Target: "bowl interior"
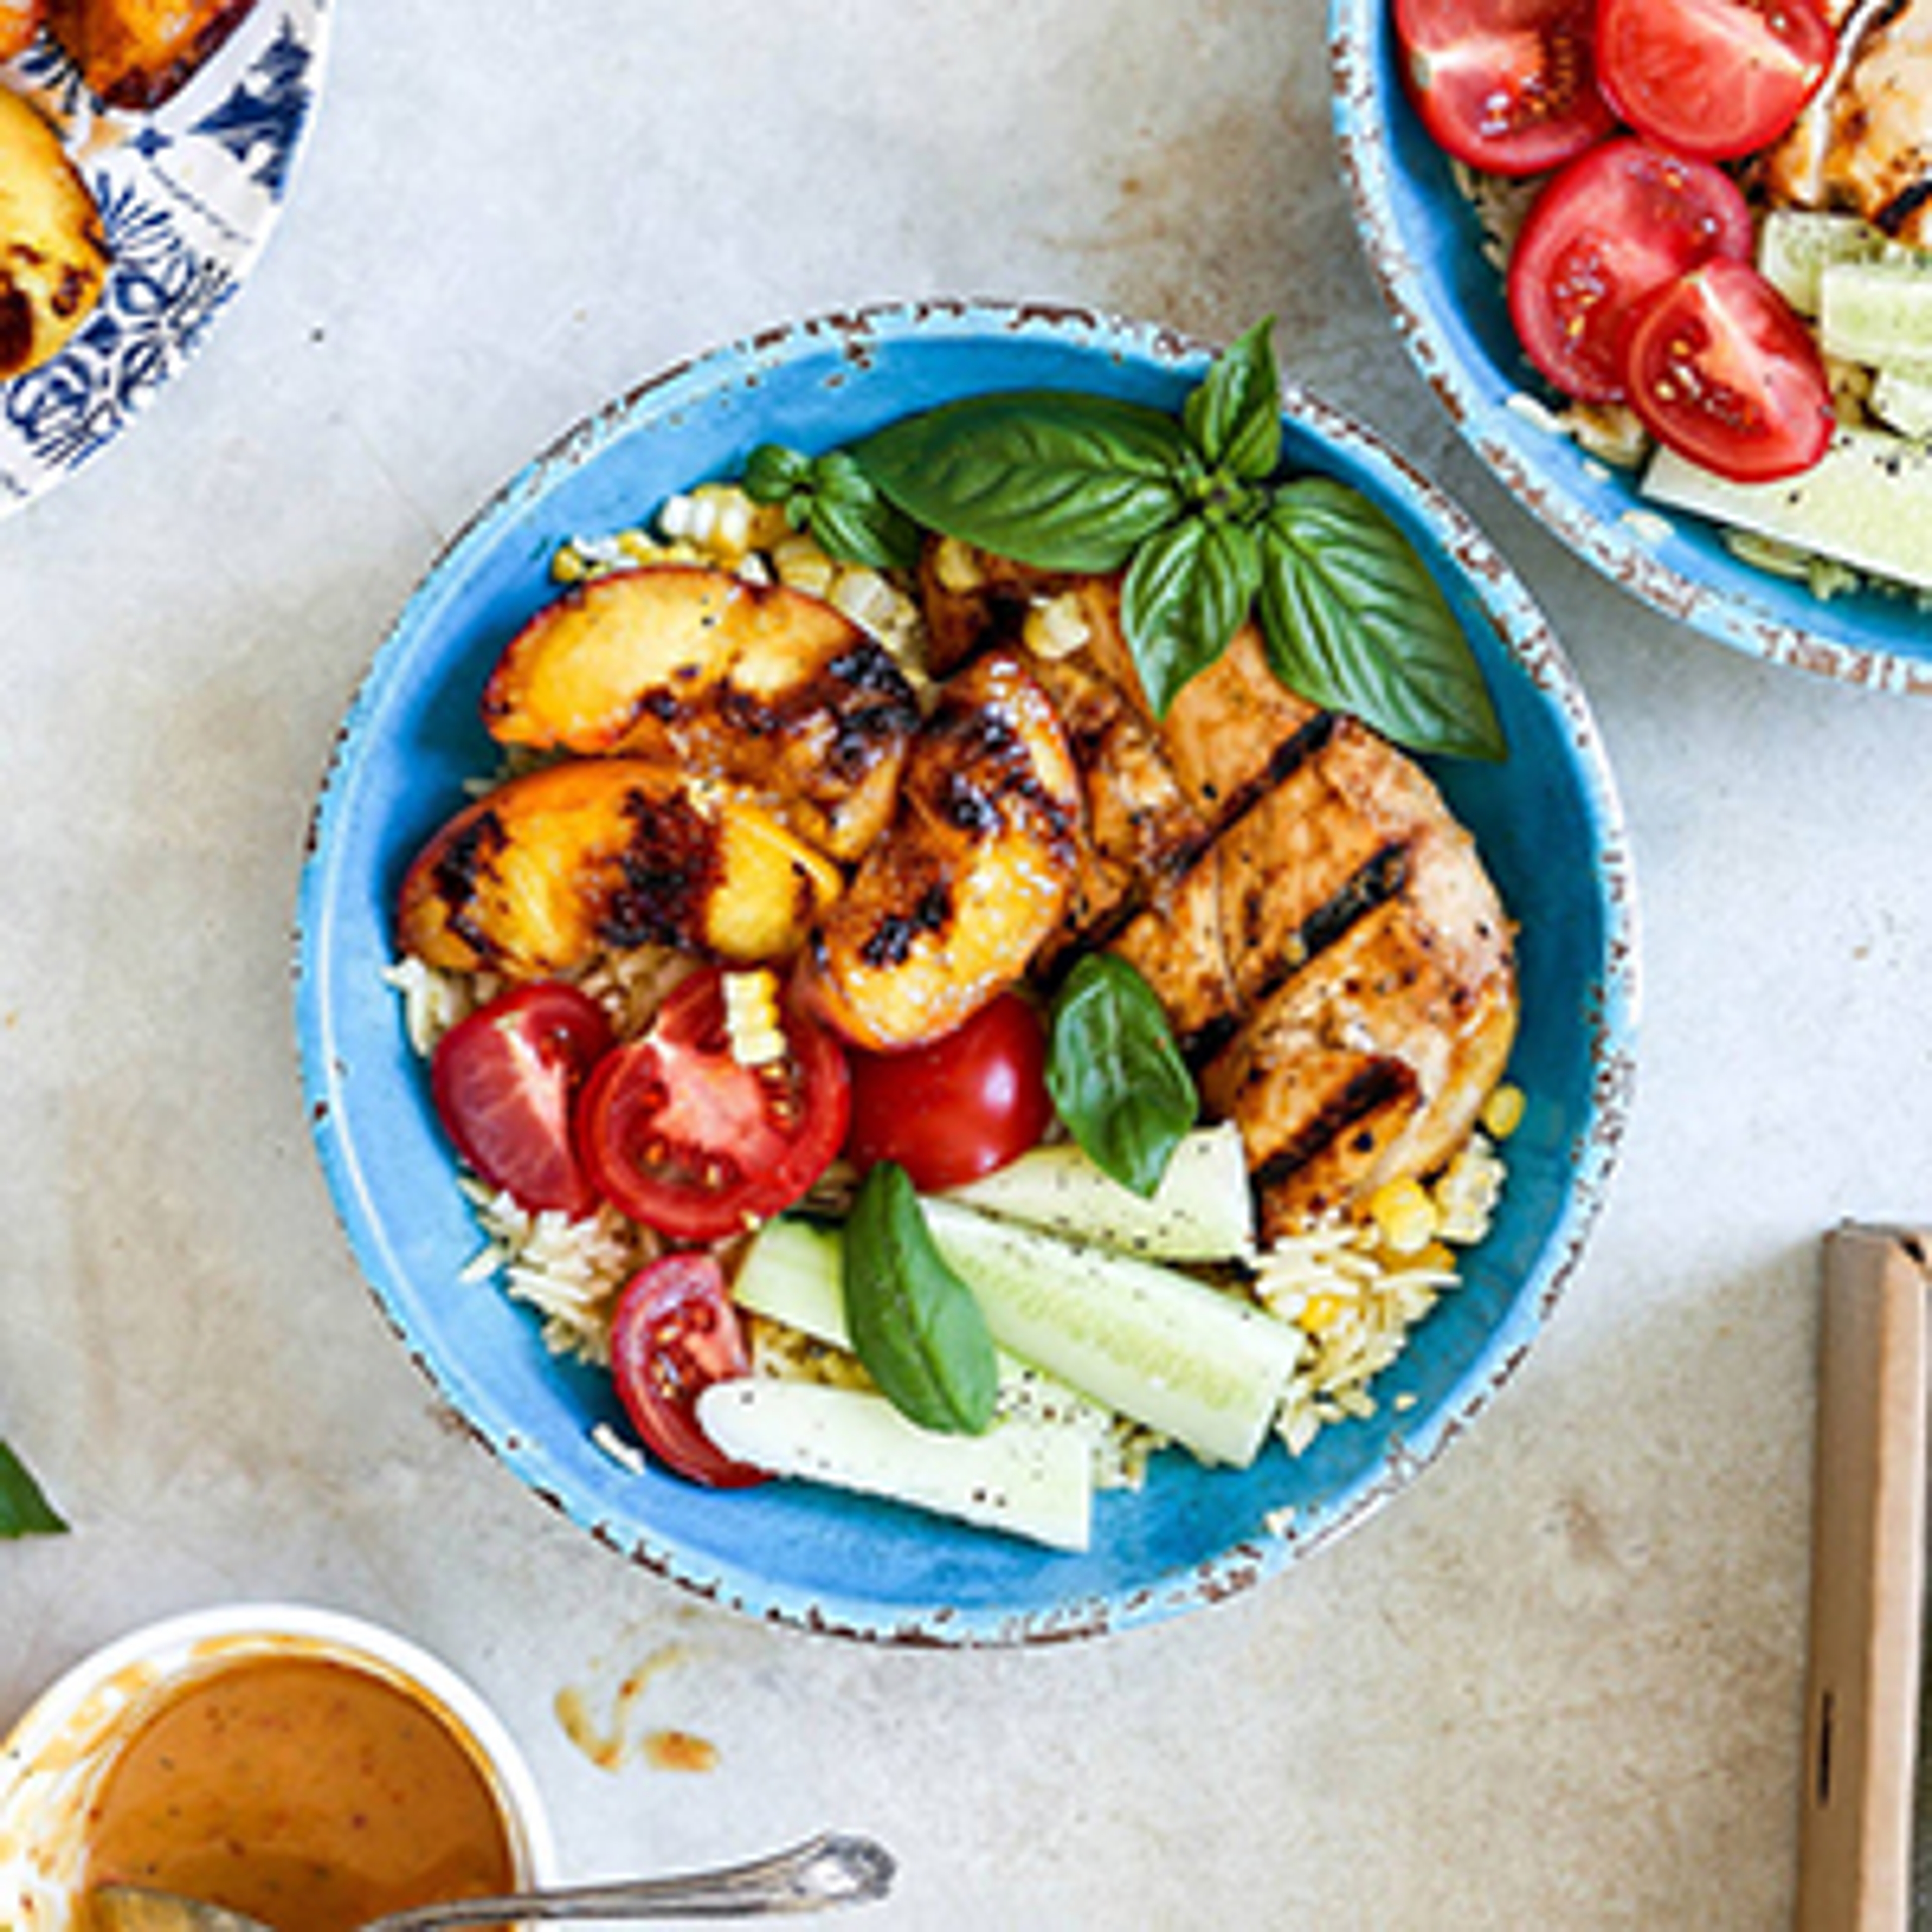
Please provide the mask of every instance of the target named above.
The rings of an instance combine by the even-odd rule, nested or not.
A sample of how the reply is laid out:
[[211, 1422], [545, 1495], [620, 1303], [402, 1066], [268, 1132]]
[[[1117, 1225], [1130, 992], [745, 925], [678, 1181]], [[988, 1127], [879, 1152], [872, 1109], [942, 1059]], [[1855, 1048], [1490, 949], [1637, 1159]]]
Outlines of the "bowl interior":
[[1664, 514], [1639, 496], [1632, 474], [1609, 467], [1523, 406], [1526, 398], [1550, 406], [1561, 401], [1522, 356], [1507, 310], [1500, 272], [1484, 253], [1481, 226], [1444, 154], [1424, 130], [1402, 87], [1388, 0], [1330, 0], [1330, 26], [1337, 147], [1371, 268], [1411, 355], [1473, 448], [1523, 504], [1614, 582], [1714, 638], [1750, 654], [1853, 682], [1902, 690], [1932, 690], [1932, 629], [1915, 598], [1867, 587], [1819, 599], [1800, 583], [1777, 576], [1733, 555], [1719, 526], [1684, 514]]
[[1444, 764], [1437, 774], [1481, 845], [1520, 926], [1525, 1024], [1514, 1072], [1530, 1099], [1502, 1213], [1460, 1291], [1437, 1311], [1381, 1384], [1376, 1418], [1329, 1429], [1298, 1462], [1273, 1446], [1249, 1472], [1208, 1472], [1180, 1454], [1159, 1456], [1144, 1491], [1102, 1496], [1090, 1552], [1058, 1555], [861, 1498], [783, 1484], [724, 1496], [618, 1466], [592, 1439], [594, 1425], [619, 1418], [605, 1376], [547, 1354], [532, 1319], [492, 1286], [458, 1280], [479, 1244], [382, 972], [392, 958], [391, 908], [403, 868], [475, 777], [496, 766], [476, 706], [487, 670], [510, 636], [552, 594], [546, 560], [562, 539], [635, 523], [673, 490], [736, 469], [763, 440], [820, 450], [911, 410], [978, 390], [1083, 387], [1172, 407], [1205, 364], [1205, 352], [1148, 328], [1085, 316], [964, 305], [872, 311], [736, 344], [659, 380], [585, 424], [512, 482], [445, 554], [381, 650], [346, 722], [322, 797], [301, 897], [297, 1019], [317, 1145], [353, 1247], [390, 1321], [446, 1396], [530, 1486], [616, 1548], [728, 1605], [817, 1629], [928, 1642], [1013, 1642], [1121, 1627], [1217, 1596], [1311, 1550], [1400, 1486], [1464, 1425], [1527, 1347], [1580, 1249], [1621, 1126], [1633, 1000], [1632, 907], [1620, 818], [1600, 744], [1569, 670], [1521, 585], [1462, 516], [1371, 436], [1303, 394], [1290, 394], [1285, 417], [1289, 460], [1354, 481], [1396, 518], [1430, 562], [1482, 658], [1514, 752], [1501, 766]]

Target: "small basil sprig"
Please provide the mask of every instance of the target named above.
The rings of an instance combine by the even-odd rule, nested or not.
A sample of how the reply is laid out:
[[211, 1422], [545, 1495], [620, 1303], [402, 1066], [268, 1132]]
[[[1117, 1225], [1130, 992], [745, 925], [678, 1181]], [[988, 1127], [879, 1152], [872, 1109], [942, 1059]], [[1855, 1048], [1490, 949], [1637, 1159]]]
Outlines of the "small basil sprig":
[[59, 1534], [68, 1528], [66, 1522], [52, 1507], [34, 1478], [7, 1443], [0, 1440], [0, 1538], [12, 1539], [32, 1534]]
[[814, 458], [777, 444], [764, 444], [752, 451], [742, 478], [746, 493], [758, 502], [782, 505], [793, 528], [808, 531], [835, 560], [881, 568], [910, 569], [917, 564], [921, 544], [921, 532], [907, 515], [885, 497], [850, 454], [838, 450]]
[[1177, 1144], [1196, 1122], [1198, 1104], [1198, 1092], [1156, 996], [1135, 968], [1115, 954], [1094, 952], [1082, 958], [1062, 986], [1052, 1009], [1046, 1079], [1058, 1116], [1085, 1152], [1106, 1174], [1144, 1198], [1156, 1192]]
[[1186, 682], [1218, 658], [1252, 610], [1277, 676], [1314, 703], [1346, 709], [1410, 749], [1496, 758], [1507, 748], [1481, 671], [1445, 598], [1406, 536], [1362, 492], [1328, 478], [1282, 478], [1281, 394], [1268, 318], [1248, 330], [1213, 362], [1176, 416], [1145, 406], [1081, 392], [1013, 392], [968, 398], [898, 421], [854, 446], [850, 454], [880, 494], [920, 525], [1042, 569], [1094, 574], [1123, 571], [1122, 625], [1151, 706], [1163, 716]]
[[992, 1424], [997, 1393], [997, 1356], [984, 1317], [970, 1288], [947, 1264], [934, 1243], [911, 1182], [902, 1167], [883, 1161], [867, 1172], [847, 1220], [842, 1267], [845, 1317], [855, 1353], [880, 1390], [902, 1414], [922, 1427], [947, 1433], [981, 1434]]

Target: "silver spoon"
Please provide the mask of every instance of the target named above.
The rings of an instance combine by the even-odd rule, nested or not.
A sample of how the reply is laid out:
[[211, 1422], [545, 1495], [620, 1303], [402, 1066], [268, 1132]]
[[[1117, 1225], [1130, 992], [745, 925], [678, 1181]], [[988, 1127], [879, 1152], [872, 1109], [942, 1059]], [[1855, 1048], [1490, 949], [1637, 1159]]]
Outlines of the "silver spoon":
[[[561, 1918], [650, 1919], [680, 1917], [710, 1918], [800, 1913], [879, 1900], [886, 1894], [896, 1870], [895, 1860], [883, 1846], [867, 1838], [825, 1832], [778, 1853], [729, 1868], [656, 1879], [614, 1882], [426, 1905], [386, 1915], [358, 1928], [358, 1932], [428, 1932], [434, 1928]], [[88, 1898], [98, 1932], [271, 1932], [252, 1917], [214, 1904], [146, 1887], [112, 1883], [94, 1888]]]

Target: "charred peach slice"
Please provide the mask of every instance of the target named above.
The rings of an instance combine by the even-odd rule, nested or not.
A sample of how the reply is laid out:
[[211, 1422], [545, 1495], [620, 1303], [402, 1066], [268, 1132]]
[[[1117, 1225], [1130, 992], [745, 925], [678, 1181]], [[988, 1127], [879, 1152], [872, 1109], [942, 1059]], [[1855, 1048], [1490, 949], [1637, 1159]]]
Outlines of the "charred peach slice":
[[52, 126], [25, 98], [0, 85], [0, 382], [39, 365], [59, 352], [86, 320], [99, 300], [111, 260], [98, 207]]
[[1037, 681], [1013, 656], [997, 652], [982, 658], [946, 685], [909, 752], [896, 820], [863, 861], [849, 891], [830, 910], [814, 934], [802, 974], [807, 999], [848, 1040], [874, 1051], [908, 1047], [950, 1031], [1022, 974], [1061, 920], [1069, 899], [1082, 791], [1058, 714]]
[[844, 860], [857, 857], [890, 818], [902, 764], [920, 712], [912, 686], [882, 646], [827, 602], [783, 586], [749, 584], [724, 572], [700, 566], [659, 565], [615, 573], [576, 587], [533, 617], [506, 650], [484, 691], [485, 727], [504, 745], [660, 758], [760, 790], [802, 836]]
[[256, 0], [49, 0], [48, 22], [56, 37], [71, 55], [96, 98], [113, 107], [148, 110], [161, 105], [182, 88], [249, 16]]
[[456, 971], [493, 970], [518, 980], [573, 968], [598, 950], [660, 944], [734, 963], [782, 961], [795, 953], [842, 883], [836, 867], [783, 826], [748, 793], [644, 760], [570, 760], [509, 781], [458, 814], [434, 836], [408, 869], [398, 900], [400, 944], [433, 966]]

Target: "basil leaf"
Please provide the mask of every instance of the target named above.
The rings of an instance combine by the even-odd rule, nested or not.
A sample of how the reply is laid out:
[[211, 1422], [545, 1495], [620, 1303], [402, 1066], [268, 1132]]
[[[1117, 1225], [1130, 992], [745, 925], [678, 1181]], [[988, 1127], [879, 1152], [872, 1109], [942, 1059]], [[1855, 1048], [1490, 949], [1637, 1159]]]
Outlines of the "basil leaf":
[[1238, 525], [1196, 517], [1161, 532], [1141, 544], [1127, 570], [1122, 590], [1122, 626], [1150, 704], [1157, 717], [1165, 717], [1178, 693], [1190, 679], [1218, 658], [1250, 608], [1260, 578], [1260, 554], [1254, 533]]
[[970, 1288], [946, 1264], [933, 1241], [910, 1178], [897, 1164], [884, 1161], [872, 1167], [862, 1184], [847, 1222], [842, 1266], [845, 1316], [855, 1352], [879, 1388], [901, 1412], [924, 1428], [950, 1433], [980, 1434], [991, 1425], [997, 1390], [997, 1361], [987, 1323]]
[[834, 559], [881, 569], [912, 569], [918, 562], [923, 542], [920, 528], [878, 490], [855, 460], [844, 452], [833, 452], [818, 459], [812, 467], [806, 527]]
[[782, 504], [792, 527], [807, 530], [833, 560], [882, 569], [910, 569], [917, 564], [923, 538], [917, 526], [881, 496], [850, 454], [838, 450], [813, 459], [781, 445], [758, 445], [747, 459], [742, 478], [746, 493], [758, 502]]
[[1046, 1081], [1060, 1118], [1084, 1151], [1111, 1177], [1144, 1198], [1154, 1194], [1177, 1144], [1198, 1118], [1198, 1095], [1156, 996], [1136, 969], [1114, 954], [1090, 952], [1078, 962], [1062, 987], [1052, 1010]]
[[68, 1527], [50, 1504], [34, 1478], [8, 1444], [0, 1440], [0, 1538], [16, 1538], [31, 1534], [58, 1534]]
[[757, 446], [747, 457], [742, 476], [742, 488], [754, 501], [762, 503], [784, 503], [794, 490], [806, 486], [812, 472], [812, 460], [802, 452], [773, 442]]
[[1304, 477], [1280, 487], [1262, 528], [1258, 614], [1270, 663], [1283, 682], [1313, 703], [1353, 714], [1408, 749], [1494, 760], [1507, 756], [1507, 744], [1478, 664], [1441, 590], [1418, 553], [1394, 524], [1361, 493], [1330, 478]]
[[1217, 357], [1184, 404], [1184, 424], [1197, 451], [1211, 469], [1226, 469], [1239, 478], [1256, 482], [1271, 476], [1280, 462], [1282, 444], [1280, 384], [1270, 339], [1274, 320], [1270, 316], [1255, 325]]
[[897, 421], [855, 446], [854, 454], [878, 488], [904, 512], [930, 529], [1040, 569], [1099, 574], [1122, 568], [1137, 544], [1181, 515], [1200, 470], [1180, 424], [1169, 414], [1117, 399], [1078, 392], [1012, 392], [968, 398]]

